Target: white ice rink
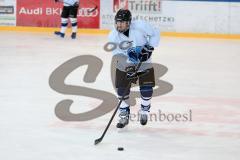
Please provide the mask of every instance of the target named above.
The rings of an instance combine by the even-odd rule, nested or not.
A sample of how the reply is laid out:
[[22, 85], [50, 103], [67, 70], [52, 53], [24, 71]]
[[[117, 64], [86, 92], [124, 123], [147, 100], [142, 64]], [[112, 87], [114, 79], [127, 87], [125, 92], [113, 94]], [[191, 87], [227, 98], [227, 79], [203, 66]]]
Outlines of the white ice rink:
[[[151, 112], [156, 113], [160, 110], [165, 113], [174, 114], [178, 113], [183, 114], [192, 111], [192, 121], [181, 122], [157, 121], [150, 121], [147, 126], [142, 126], [136, 121], [131, 121], [128, 127], [122, 131], [118, 131], [115, 127], [118, 116], [116, 116], [103, 141], [98, 146], [94, 146], [94, 140], [100, 136], [111, 116], [112, 112], [93, 120], [82, 122], [65, 122], [57, 118], [54, 112], [56, 104], [65, 98], [75, 100], [70, 110], [74, 113], [81, 113], [95, 108], [102, 101], [92, 98], [70, 95], [64, 95], [53, 90], [49, 85], [49, 78], [52, 72], [62, 64], [70, 59], [80, 55], [94, 55], [101, 59], [104, 63], [100, 74], [95, 83], [84, 83], [83, 76], [87, 67], [81, 67], [73, 71], [66, 79], [66, 83], [100, 89], [116, 94], [111, 84], [110, 73], [111, 54], [104, 51], [103, 46], [107, 41], [107, 36], [80, 35], [77, 40], [71, 40], [69, 36], [64, 39], [60, 39], [49, 33], [4, 32], [0, 32], [0, 160], [126, 160], [231, 160], [240, 160], [240, 154], [240, 44], [240, 40], [179, 38], [162, 37], [160, 46], [154, 51], [153, 62], [166, 66], [168, 70], [160, 79], [173, 84], [173, 90], [166, 94], [153, 98]], [[137, 105], [132, 107], [132, 113], [137, 113], [140, 99], [138, 99]], [[118, 151], [116, 147], [124, 147], [125, 151]]]

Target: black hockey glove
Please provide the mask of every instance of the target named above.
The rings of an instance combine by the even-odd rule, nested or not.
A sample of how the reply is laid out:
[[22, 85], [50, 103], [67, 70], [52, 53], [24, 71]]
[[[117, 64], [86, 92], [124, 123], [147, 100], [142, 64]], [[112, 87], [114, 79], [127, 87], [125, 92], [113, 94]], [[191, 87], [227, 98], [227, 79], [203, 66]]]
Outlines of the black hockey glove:
[[154, 47], [151, 46], [146, 44], [146, 45], [143, 46], [141, 54], [139, 55], [139, 59], [142, 63], [143, 62], [147, 60], [151, 57], [153, 50], [154, 52]]
[[76, 2], [72, 5], [75, 7], [79, 7], [79, 2]]
[[128, 77], [125, 77], [131, 81], [131, 82], [136, 84], [136, 82], [138, 79], [138, 75], [137, 75], [135, 66], [128, 66], [128, 68], [127, 66], [125, 70], [126, 72], [126, 76]]

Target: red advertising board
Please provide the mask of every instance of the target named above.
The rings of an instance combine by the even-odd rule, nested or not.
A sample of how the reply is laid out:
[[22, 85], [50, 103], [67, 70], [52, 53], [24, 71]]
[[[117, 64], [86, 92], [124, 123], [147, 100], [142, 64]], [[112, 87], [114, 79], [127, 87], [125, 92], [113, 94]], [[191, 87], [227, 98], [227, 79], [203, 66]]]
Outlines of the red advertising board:
[[[63, 5], [61, 2], [57, 3], [56, 4], [54, 0], [17, 0], [17, 26], [26, 26], [47, 27], [59, 27], [61, 23], [60, 18]], [[78, 27], [81, 28], [99, 28], [100, 6], [100, 0], [80, 0], [80, 6], [78, 12]]]

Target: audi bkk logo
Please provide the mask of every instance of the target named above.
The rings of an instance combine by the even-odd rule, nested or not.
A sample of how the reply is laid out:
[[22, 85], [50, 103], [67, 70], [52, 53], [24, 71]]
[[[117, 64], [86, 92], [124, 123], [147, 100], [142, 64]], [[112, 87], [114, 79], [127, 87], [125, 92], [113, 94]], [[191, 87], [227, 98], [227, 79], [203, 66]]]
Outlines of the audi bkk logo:
[[83, 17], [94, 17], [98, 16], [99, 11], [97, 10], [99, 9], [97, 9], [92, 12], [89, 12], [95, 8], [81, 8], [80, 10], [79, 8], [78, 15], [78, 16]]

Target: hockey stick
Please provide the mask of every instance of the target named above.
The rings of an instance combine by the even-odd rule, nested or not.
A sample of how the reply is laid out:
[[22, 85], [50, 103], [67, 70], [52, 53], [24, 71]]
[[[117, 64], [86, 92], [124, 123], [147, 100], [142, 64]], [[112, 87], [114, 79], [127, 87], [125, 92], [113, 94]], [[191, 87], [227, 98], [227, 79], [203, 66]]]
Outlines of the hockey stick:
[[[128, 90], [131, 86], [131, 83], [133, 82], [130, 81], [127, 86], [125, 90], [124, 91], [123, 95], [118, 104], [112, 116], [105, 129], [103, 133], [100, 138], [96, 139], [94, 143], [96, 145], [100, 143], [103, 139], [105, 135], [113, 120], [117, 112], [117, 111], [119, 108], [124, 98], [124, 97], [126, 94]], [[135, 72], [134, 71], [133, 75], [136, 75], [142, 63], [141, 61], [140, 61], [137, 66]]]

